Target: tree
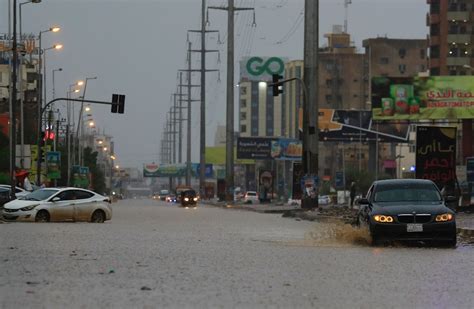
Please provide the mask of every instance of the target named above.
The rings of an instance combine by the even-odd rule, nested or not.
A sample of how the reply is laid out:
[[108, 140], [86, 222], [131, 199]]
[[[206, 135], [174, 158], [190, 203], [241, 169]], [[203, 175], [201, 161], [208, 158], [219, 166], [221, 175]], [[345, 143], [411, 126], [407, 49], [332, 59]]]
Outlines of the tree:
[[98, 167], [97, 163], [98, 151], [93, 151], [91, 147], [86, 147], [83, 152], [84, 164], [85, 166], [89, 167], [89, 170], [92, 176], [92, 189], [96, 192], [101, 193], [101, 194], [105, 192], [105, 179], [103, 171]]

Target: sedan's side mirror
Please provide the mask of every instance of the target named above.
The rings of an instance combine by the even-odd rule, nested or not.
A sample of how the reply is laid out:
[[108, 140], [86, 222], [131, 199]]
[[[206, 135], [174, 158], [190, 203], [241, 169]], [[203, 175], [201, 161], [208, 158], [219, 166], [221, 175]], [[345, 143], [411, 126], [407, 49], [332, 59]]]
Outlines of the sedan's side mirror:
[[52, 202], [57, 202], [61, 200], [59, 197], [54, 197], [52, 200]]
[[367, 198], [361, 198], [358, 200], [358, 204], [361, 205], [368, 205], [370, 204]]

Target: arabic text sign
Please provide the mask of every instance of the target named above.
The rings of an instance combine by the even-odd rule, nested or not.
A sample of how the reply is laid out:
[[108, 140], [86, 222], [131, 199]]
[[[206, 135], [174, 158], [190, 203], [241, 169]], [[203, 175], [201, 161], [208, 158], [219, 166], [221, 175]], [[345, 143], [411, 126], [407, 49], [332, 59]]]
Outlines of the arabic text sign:
[[239, 137], [237, 143], [237, 159], [271, 159], [272, 141], [274, 139], [268, 138]]
[[441, 190], [446, 185], [453, 185], [456, 178], [456, 164], [455, 160], [456, 156], [456, 127], [441, 127], [417, 126], [417, 133], [416, 156], [416, 178], [429, 179], [435, 182]]
[[409, 119], [409, 120], [430, 119], [474, 119], [474, 76], [432, 76], [430, 77], [395, 78], [387, 77], [376, 77], [372, 79], [372, 103], [373, 119], [378, 120]]

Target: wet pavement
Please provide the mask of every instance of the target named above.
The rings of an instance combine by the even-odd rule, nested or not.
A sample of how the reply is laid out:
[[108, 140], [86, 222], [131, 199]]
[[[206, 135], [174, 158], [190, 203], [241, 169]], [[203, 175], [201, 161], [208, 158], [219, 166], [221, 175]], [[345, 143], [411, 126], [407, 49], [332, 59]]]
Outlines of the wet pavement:
[[246, 211], [230, 211], [214, 207], [200, 206], [195, 209], [184, 209], [171, 204], [150, 200], [124, 200], [113, 205], [114, 215], [112, 221], [101, 224], [79, 223], [8, 223], [0, 225], [2, 256], [0, 260], [0, 307], [5, 308], [313, 308], [317, 307], [334, 308], [434, 308], [470, 308], [474, 303], [473, 283], [474, 246], [461, 241], [456, 249], [435, 248], [421, 245], [410, 246], [397, 244], [393, 246], [373, 248], [368, 245], [368, 234], [341, 222], [320, 222], [283, 218], [281, 214], [265, 214]]

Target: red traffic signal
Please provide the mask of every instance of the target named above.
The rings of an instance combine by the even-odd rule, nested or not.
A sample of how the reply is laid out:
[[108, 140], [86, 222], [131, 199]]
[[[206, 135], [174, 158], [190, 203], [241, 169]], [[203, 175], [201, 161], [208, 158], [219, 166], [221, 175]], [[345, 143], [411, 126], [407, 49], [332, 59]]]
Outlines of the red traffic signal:
[[54, 140], [55, 138], [55, 133], [53, 131], [47, 130], [44, 132], [42, 132], [42, 137], [43, 141], [50, 140]]

